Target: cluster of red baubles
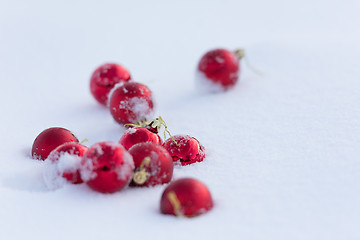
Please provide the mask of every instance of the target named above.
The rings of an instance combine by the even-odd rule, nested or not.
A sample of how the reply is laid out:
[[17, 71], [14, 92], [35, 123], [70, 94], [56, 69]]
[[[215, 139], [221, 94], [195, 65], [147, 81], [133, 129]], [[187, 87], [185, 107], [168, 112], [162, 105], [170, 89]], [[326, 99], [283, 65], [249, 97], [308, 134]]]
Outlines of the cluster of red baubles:
[[[99, 142], [88, 148], [80, 143], [78, 139], [68, 130], [63, 128], [49, 128], [40, 133], [34, 141], [32, 149], [32, 156], [47, 163], [44, 173], [44, 179], [48, 187], [56, 188], [65, 183], [79, 184], [84, 182], [93, 190], [104, 193], [112, 193], [120, 190], [127, 186], [137, 187], [150, 186], [168, 183], [172, 180], [174, 164], [188, 165], [194, 163], [203, 161], [205, 154], [204, 148], [196, 138], [185, 135], [178, 135], [162, 140], [158, 133], [162, 125], [168, 133], [166, 124], [160, 117], [148, 122], [152, 117], [154, 110], [154, 103], [151, 90], [145, 85], [132, 81], [130, 74], [125, 68], [117, 64], [104, 64], [97, 68], [92, 75], [90, 81], [90, 90], [95, 99], [101, 104], [109, 107], [111, 114], [116, 122], [122, 124], [128, 128], [117, 143], [111, 142]], [[206, 186], [199, 181], [191, 178], [183, 178], [172, 182], [166, 187], [161, 198], [160, 208], [162, 213], [189, 217], [196, 216], [211, 209], [213, 205], [212, 197]], [[238, 78], [239, 64], [240, 55], [223, 49], [216, 49], [205, 54], [199, 62], [197, 74], [201, 74], [201, 80], [206, 79], [212, 85], [224, 90], [234, 86]]]

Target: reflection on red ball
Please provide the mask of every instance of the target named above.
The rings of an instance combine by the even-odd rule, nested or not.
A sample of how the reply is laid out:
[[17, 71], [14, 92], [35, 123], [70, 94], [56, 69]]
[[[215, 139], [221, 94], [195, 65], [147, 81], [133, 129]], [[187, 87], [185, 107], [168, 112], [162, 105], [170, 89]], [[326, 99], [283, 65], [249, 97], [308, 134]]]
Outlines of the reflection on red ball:
[[130, 148], [129, 152], [133, 157], [134, 162], [135, 166], [135, 173], [131, 185], [136, 186], [152, 186], [156, 185], [170, 182], [173, 174], [173, 162], [171, 157], [167, 151], [160, 145], [150, 142], [139, 143]]
[[131, 78], [130, 74], [127, 69], [122, 66], [118, 64], [112, 63], [107, 63], [98, 67], [93, 73], [90, 80], [90, 90], [95, 99], [101, 104], [106, 105], [108, 99], [108, 95], [111, 90], [117, 83], [129, 81]]
[[128, 184], [132, 177], [134, 168], [134, 163], [132, 157], [123, 146], [117, 143], [107, 142], [102, 142], [92, 145], [81, 160], [81, 176], [84, 182], [94, 190], [103, 193], [112, 193], [124, 188]]
[[126, 130], [124, 134], [121, 138], [119, 142], [121, 144], [128, 150], [129, 149], [134, 145], [138, 143], [147, 142], [152, 142], [158, 144], [162, 144], [162, 140], [159, 135], [153, 132], [152, 132], [146, 128], [142, 127], [134, 127], [127, 130]]
[[191, 137], [187, 135], [175, 135], [172, 140], [172, 138], [167, 139], [164, 145], [165, 149], [169, 152], [172, 157], [174, 162], [179, 161], [183, 165], [188, 165], [197, 162], [202, 162], [205, 157], [205, 148], [200, 144], [198, 140], [193, 137]]
[[168, 214], [178, 216], [192, 217], [197, 216], [210, 210], [213, 206], [213, 202], [212, 197], [207, 187], [201, 182], [195, 179], [191, 178], [183, 178], [172, 182], [172, 183], [167, 186], [162, 195], [160, 205], [160, 209], [163, 214]]
[[32, 148], [32, 154], [33, 158], [44, 160], [47, 158], [50, 152], [60, 145], [61, 145], [68, 142], [74, 142], [78, 143], [79, 141], [70, 131], [64, 128], [55, 127], [51, 128], [50, 128], [43, 131], [38, 135], [34, 141]]
[[151, 90], [146, 86], [142, 84], [134, 82], [127, 82], [115, 89], [111, 94], [109, 102], [111, 114], [116, 121], [121, 124], [133, 123], [138, 123], [139, 121], [148, 120], [152, 118], [154, 111], [154, 104]]

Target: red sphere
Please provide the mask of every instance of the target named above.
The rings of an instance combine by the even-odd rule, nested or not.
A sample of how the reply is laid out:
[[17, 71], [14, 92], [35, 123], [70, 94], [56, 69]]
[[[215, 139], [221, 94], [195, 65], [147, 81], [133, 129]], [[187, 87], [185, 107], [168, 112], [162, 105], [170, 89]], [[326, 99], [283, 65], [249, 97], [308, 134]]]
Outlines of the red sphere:
[[76, 143], [65, 143], [59, 146], [52, 151], [49, 155], [46, 161], [51, 161], [53, 167], [55, 167], [58, 174], [59, 175], [66, 179], [70, 182], [74, 184], [79, 184], [83, 182], [81, 178], [79, 169], [80, 165], [81, 157], [85, 154], [88, 149], [86, 146]]
[[132, 157], [123, 146], [117, 143], [105, 142], [101, 142], [92, 146], [83, 157], [81, 161], [81, 177], [93, 190], [104, 193], [113, 193], [125, 187], [130, 181], [133, 174], [134, 164]]
[[121, 138], [119, 142], [121, 144], [128, 150], [129, 149], [134, 145], [138, 143], [147, 142], [151, 142], [162, 145], [163, 142], [159, 135], [153, 132], [152, 132], [146, 128], [142, 127], [135, 127], [133, 128], [129, 128], [124, 134]]
[[167, 151], [160, 145], [150, 142], [144, 143], [139, 143], [135, 145], [129, 149], [129, 153], [133, 156], [135, 167], [135, 171], [133, 179], [130, 185], [137, 186], [152, 186], [156, 185], [170, 182], [173, 174], [173, 162], [171, 157]]
[[47, 158], [50, 152], [60, 145], [61, 145], [68, 142], [74, 142], [78, 143], [79, 141], [69, 130], [62, 128], [56, 127], [52, 127], [54, 128], [50, 128], [43, 131], [38, 135], [34, 141], [32, 148], [32, 156], [37, 159], [44, 160]]
[[213, 206], [213, 201], [210, 193], [207, 187], [201, 182], [195, 179], [189, 178], [183, 178], [172, 182], [172, 183], [167, 186], [162, 195], [160, 205], [160, 209], [163, 214], [168, 214], [178, 216], [192, 217], [197, 216], [210, 210]]
[[225, 90], [230, 88], [234, 86], [238, 80], [239, 72], [239, 58], [234, 52], [224, 49], [216, 49], [208, 52], [202, 57], [198, 65], [197, 80], [199, 81], [200, 87], [208, 86], [210, 90]]
[[135, 123], [139, 122], [139, 121], [151, 119], [154, 111], [154, 105], [151, 90], [146, 86], [142, 84], [134, 82], [126, 82], [113, 91], [110, 97], [110, 111], [114, 119], [120, 124]]
[[117, 83], [129, 81], [131, 78], [130, 74], [127, 69], [120, 65], [112, 63], [107, 63], [98, 67], [93, 73], [90, 80], [90, 90], [95, 99], [101, 104], [106, 105], [108, 99], [108, 95], [111, 90]]
[[[172, 138], [167, 139], [165, 143], [164, 144], [164, 148], [169, 152], [172, 157], [174, 162], [179, 161], [183, 165], [188, 165], [197, 162], [202, 162], [205, 157], [205, 148], [200, 144], [198, 140], [193, 137], [192, 137], [185, 135], [176, 135], [171, 139]], [[174, 139], [176, 143], [172, 140]]]

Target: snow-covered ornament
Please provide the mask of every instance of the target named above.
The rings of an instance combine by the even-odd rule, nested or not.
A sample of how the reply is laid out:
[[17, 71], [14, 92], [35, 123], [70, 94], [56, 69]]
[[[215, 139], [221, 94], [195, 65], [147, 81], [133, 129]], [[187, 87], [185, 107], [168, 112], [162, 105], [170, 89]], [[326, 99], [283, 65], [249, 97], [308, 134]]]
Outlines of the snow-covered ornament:
[[165, 143], [164, 144], [164, 148], [169, 152], [172, 157], [174, 162], [180, 161], [181, 165], [188, 165], [197, 162], [202, 162], [205, 157], [205, 149], [196, 138], [188, 136], [189, 135], [176, 135], [171, 138], [167, 139]]
[[118, 64], [112, 63], [107, 63], [98, 67], [93, 73], [90, 79], [90, 90], [94, 98], [101, 104], [106, 105], [108, 101], [108, 95], [115, 85], [121, 82], [128, 82], [131, 78], [130, 74], [127, 69], [122, 66]]
[[81, 178], [79, 170], [80, 168], [80, 162], [82, 157], [88, 149], [86, 146], [76, 143], [64, 143], [53, 150], [45, 161], [45, 166], [43, 172], [43, 176], [46, 186], [50, 189], [55, 189], [60, 187], [67, 182], [74, 184], [79, 184], [83, 182]]
[[118, 143], [106, 142], [102, 142], [92, 145], [83, 157], [81, 161], [81, 176], [84, 182], [94, 190], [103, 193], [113, 193], [127, 186], [131, 179], [133, 174], [134, 166], [133, 158], [123, 146]]
[[109, 102], [110, 110], [111, 114], [116, 121], [121, 124], [127, 124], [131, 123], [135, 124], [139, 122], [144, 121], [151, 119], [154, 113], [154, 103], [152, 93], [150, 89], [146, 86], [142, 84], [135, 82], [126, 82], [117, 87], [111, 92]]

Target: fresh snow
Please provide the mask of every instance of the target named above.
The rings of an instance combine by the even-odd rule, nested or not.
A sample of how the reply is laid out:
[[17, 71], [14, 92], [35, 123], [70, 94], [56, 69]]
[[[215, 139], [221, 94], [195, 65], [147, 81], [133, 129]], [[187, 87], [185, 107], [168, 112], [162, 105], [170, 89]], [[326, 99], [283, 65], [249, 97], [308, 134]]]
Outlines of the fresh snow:
[[[0, 239], [13, 240], [21, 239], [48, 240], [66, 239], [107, 240], [153, 238], [161, 240], [170, 239], [315, 240], [360, 239], [358, 228], [360, 220], [360, 129], [359, 125], [360, 113], [360, 31], [360, 2], [356, 0], [303, 0], [285, 1], [281, 0], [141, 1], [19, 1], [1, 0], [0, 5], [0, 26], [1, 120], [2, 131], [0, 171]], [[209, 187], [215, 202], [213, 210], [199, 217], [186, 220], [159, 214], [159, 203], [164, 186], [149, 188], [128, 188], [113, 194], [102, 194], [93, 191], [84, 184], [78, 185], [67, 184], [53, 192], [46, 187], [42, 174], [45, 162], [31, 159], [30, 152], [35, 137], [44, 129], [57, 126], [69, 129], [80, 139], [89, 139], [85, 146], [90, 146], [100, 141], [118, 141], [123, 133], [122, 127], [114, 121], [108, 109], [97, 103], [90, 94], [89, 79], [94, 69], [104, 62], [117, 62], [127, 67], [133, 79], [147, 85], [154, 93], [157, 104], [155, 116], [162, 115], [173, 135], [184, 134], [196, 137], [206, 149], [207, 156], [204, 162], [174, 169], [174, 178], [191, 177], [199, 179]], [[258, 77], [242, 60], [240, 79], [235, 88], [227, 92], [205, 93], [194, 90], [194, 72], [203, 53], [217, 47], [232, 49], [245, 48], [249, 62], [264, 74]]]

